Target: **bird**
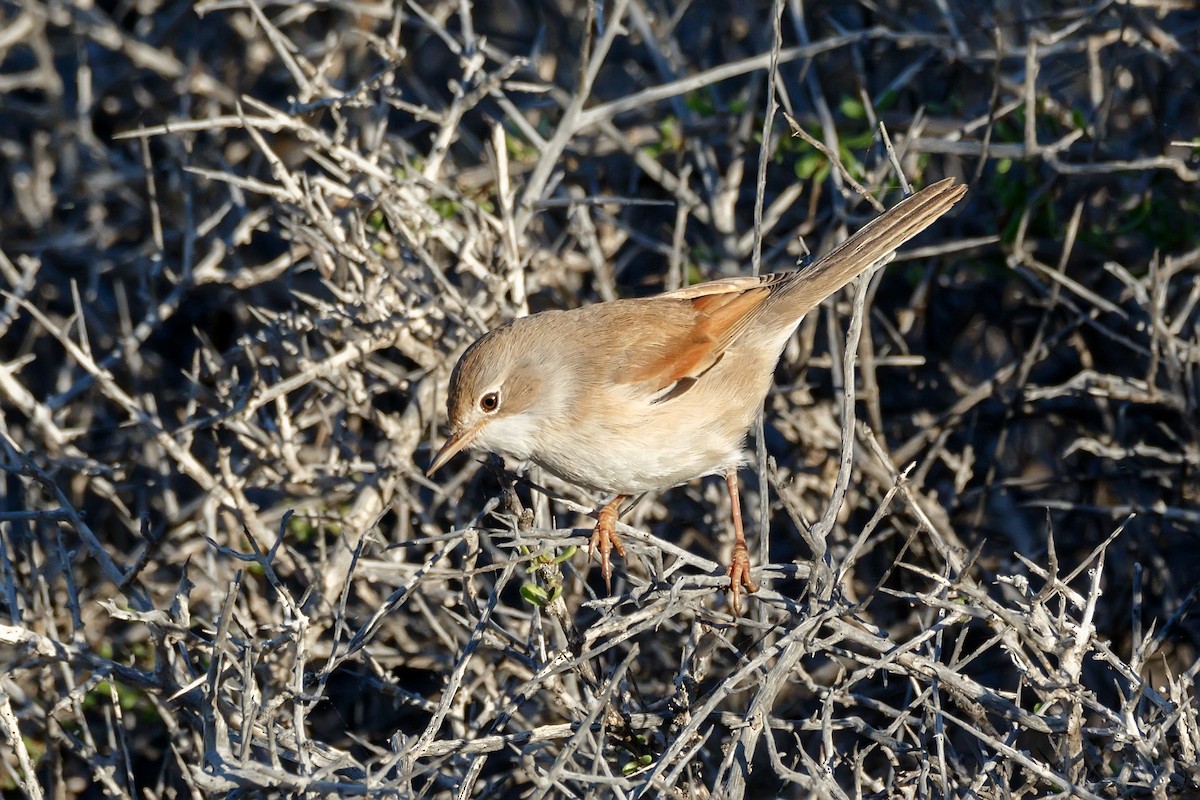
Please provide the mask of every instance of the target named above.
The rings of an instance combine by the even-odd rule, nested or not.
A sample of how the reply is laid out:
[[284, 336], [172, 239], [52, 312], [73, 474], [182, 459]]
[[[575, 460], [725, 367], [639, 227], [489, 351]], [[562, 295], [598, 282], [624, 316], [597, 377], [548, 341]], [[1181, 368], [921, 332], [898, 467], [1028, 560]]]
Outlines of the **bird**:
[[745, 461], [745, 442], [768, 393], [781, 352], [806, 314], [865, 270], [892, 259], [896, 249], [944, 215], [968, 190], [948, 177], [905, 198], [803, 270], [723, 278], [648, 297], [618, 299], [565, 310], [548, 310], [517, 318], [485, 333], [463, 352], [451, 374], [447, 396], [448, 436], [426, 471], [431, 476], [462, 450], [491, 452], [523, 465], [533, 464], [578, 487], [613, 498], [599, 508], [588, 550], [589, 563], [598, 550], [604, 579], [611, 591], [611, 551], [626, 555], [615, 527], [623, 501], [650, 491], [667, 489], [707, 475], [724, 475], [730, 497], [735, 541], [728, 573], [733, 611], [740, 615], [740, 592], [757, 592], [742, 526], [737, 471]]

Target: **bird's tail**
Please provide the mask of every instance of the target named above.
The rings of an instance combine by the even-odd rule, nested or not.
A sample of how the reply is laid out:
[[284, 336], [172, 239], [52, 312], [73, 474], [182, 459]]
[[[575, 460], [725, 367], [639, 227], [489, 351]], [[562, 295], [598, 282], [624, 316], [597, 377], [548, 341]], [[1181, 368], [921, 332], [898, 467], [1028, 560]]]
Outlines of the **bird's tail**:
[[771, 299], [778, 309], [797, 319], [873, 265], [885, 259], [904, 243], [918, 234], [946, 213], [967, 191], [966, 185], [956, 185], [953, 178], [946, 178], [908, 197], [873, 220], [807, 269], [800, 271], [788, 280], [791, 285]]

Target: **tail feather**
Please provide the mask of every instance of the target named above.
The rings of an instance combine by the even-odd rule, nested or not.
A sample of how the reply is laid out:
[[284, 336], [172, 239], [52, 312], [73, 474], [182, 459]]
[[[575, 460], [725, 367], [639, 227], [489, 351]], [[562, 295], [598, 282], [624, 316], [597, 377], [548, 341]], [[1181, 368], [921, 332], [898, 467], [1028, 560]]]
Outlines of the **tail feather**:
[[895, 250], [943, 216], [967, 191], [966, 185], [955, 185], [954, 178], [947, 178], [925, 188], [902, 201], [869, 223], [811, 266], [789, 278], [788, 286], [771, 299], [776, 307], [797, 318], [818, 305], [826, 298], [846, 285], [865, 270], [890, 256]]

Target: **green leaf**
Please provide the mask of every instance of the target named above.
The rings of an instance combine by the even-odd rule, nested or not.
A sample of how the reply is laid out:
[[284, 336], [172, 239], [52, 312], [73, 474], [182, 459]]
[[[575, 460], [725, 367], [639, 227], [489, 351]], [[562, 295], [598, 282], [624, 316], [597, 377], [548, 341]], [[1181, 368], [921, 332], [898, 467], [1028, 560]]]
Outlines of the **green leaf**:
[[827, 166], [827, 161], [821, 153], [815, 151], [797, 160], [795, 167], [795, 173], [798, 179], [809, 180], [820, 170], [822, 166]]
[[539, 607], [543, 607], [551, 601], [551, 596], [543, 589], [535, 584], [527, 583], [520, 586], [520, 592], [523, 598], [531, 604]]
[[849, 119], [862, 120], [866, 118], [866, 111], [864, 105], [857, 99], [850, 96], [846, 96], [841, 101], [839, 105], [841, 113]]
[[574, 545], [570, 545], [560, 554], [553, 559], [552, 563], [557, 564], [561, 564], [574, 556], [578, 548]]

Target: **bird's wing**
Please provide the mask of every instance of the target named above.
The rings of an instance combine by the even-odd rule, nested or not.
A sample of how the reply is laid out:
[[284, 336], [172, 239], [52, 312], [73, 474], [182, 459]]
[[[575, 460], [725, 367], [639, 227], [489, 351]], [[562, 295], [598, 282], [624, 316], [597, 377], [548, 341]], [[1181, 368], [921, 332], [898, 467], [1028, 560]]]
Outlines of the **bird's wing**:
[[721, 295], [737, 294], [756, 289], [772, 290], [792, 273], [785, 272], [751, 276], [743, 276], [724, 278], [690, 286], [677, 290], [660, 294], [655, 298], [676, 298], [692, 300]]
[[639, 319], [630, 319], [630, 336], [614, 379], [619, 383], [643, 385], [659, 401], [678, 395], [720, 360], [728, 348], [754, 319], [756, 312], [784, 276], [768, 275], [759, 277], [730, 278], [697, 285], [645, 299], [628, 301]]

